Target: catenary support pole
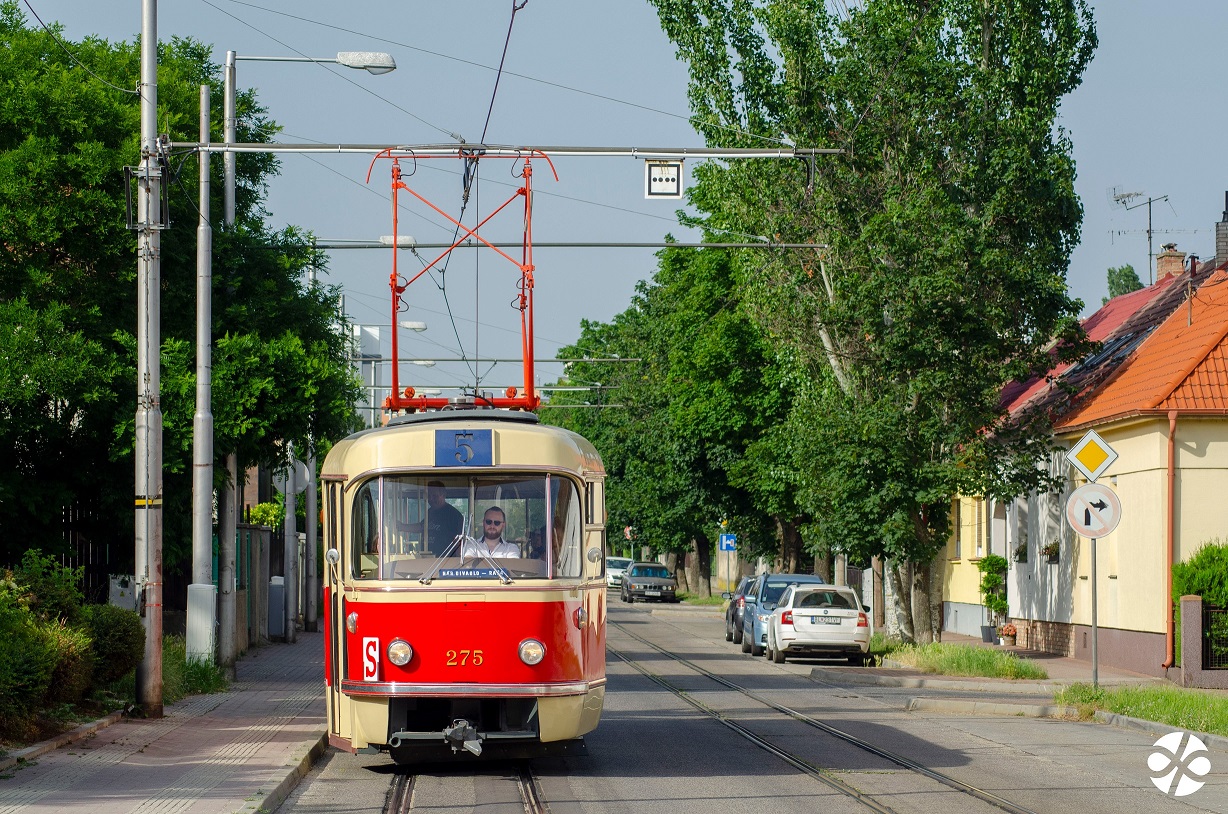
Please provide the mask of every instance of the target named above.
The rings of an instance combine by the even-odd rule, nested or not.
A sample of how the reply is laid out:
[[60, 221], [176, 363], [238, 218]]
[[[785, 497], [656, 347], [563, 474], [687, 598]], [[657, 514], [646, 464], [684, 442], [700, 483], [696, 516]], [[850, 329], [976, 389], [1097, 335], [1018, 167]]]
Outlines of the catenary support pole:
[[288, 445], [289, 449], [289, 464], [285, 479], [285, 504], [283, 565], [284, 629], [286, 643], [293, 643], [296, 639], [296, 620], [298, 608], [298, 537], [296, 525], [296, 513], [297, 493], [296, 472], [297, 466], [292, 445]]
[[[235, 547], [237, 543], [237, 517], [241, 508], [238, 492], [238, 455], [232, 451], [225, 456], [228, 478], [224, 488], [226, 497], [219, 502], [228, 506], [229, 516], [219, 524], [219, 542], [223, 558], [229, 547], [231, 562], [235, 561]], [[228, 51], [224, 65], [223, 136], [227, 142], [236, 137], [237, 128], [235, 94], [235, 51]], [[225, 618], [230, 617], [229, 651], [226, 647], [226, 633], [221, 634], [223, 644], [220, 654], [220, 663], [232, 666], [236, 657], [233, 626], [237, 623], [236, 593], [232, 590], [228, 595], [223, 587], [220, 612], [223, 626], [227, 625]], [[223, 223], [228, 230], [235, 224], [235, 210], [236, 156], [223, 155], [224, 176], [223, 193]], [[267, 637], [267, 629], [253, 626], [252, 644], [256, 644]], [[248, 590], [250, 595], [262, 596], [256, 585], [249, 579]], [[249, 562], [258, 560], [249, 549]], [[256, 609], [260, 619], [264, 618], [263, 609]], [[258, 578], [267, 580], [267, 573]]]
[[[197, 246], [196, 406], [193, 423], [192, 516], [192, 580], [188, 588], [186, 651], [188, 659], [213, 662], [215, 655], [214, 639], [216, 606], [216, 589], [213, 583], [212, 513], [213, 509], [213, 416], [211, 410], [211, 250], [212, 228], [209, 220], [210, 182], [210, 161], [207, 153], [199, 154], [199, 188]], [[202, 142], [209, 141], [210, 119], [210, 87], [206, 84], [200, 86], [200, 137]]]
[[162, 201], [160, 147], [157, 132], [157, 0], [143, 0], [141, 38], [141, 161], [138, 179], [137, 217], [138, 235], [137, 261], [138, 279], [137, 328], [137, 407], [135, 419], [135, 566], [142, 590], [146, 650], [136, 673], [136, 699], [146, 717], [163, 717], [162, 642], [162, 525], [162, 416], [160, 408], [160, 238]]

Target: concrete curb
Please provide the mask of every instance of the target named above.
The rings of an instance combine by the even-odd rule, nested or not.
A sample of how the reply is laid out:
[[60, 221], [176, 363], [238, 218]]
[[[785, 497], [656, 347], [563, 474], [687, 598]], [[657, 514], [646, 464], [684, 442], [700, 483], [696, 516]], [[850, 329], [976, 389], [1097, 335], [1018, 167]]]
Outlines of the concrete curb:
[[[273, 812], [284, 802], [300, 781], [310, 770], [314, 764], [323, 754], [327, 747], [327, 731], [321, 730], [315, 740], [307, 745], [306, 750], [295, 755], [287, 764], [286, 769], [280, 770], [269, 778], [270, 783], [277, 782], [267, 793], [262, 789], [247, 800], [242, 808], [238, 809], [234, 814], [257, 814], [257, 812]], [[283, 777], [281, 771], [287, 771]]]
[[117, 711], [95, 721], [85, 724], [47, 740], [39, 742], [31, 746], [12, 752], [0, 759], [0, 771], [4, 771], [15, 766], [22, 761], [28, 761], [66, 745], [80, 741], [102, 729], [123, 719], [124, 715], [123, 711]]
[[1049, 682], [1024, 684], [1010, 679], [986, 680], [956, 680], [923, 678], [908, 676], [874, 675], [839, 669], [816, 667], [811, 670], [811, 678], [823, 681], [889, 687], [948, 690], [1032, 695], [1051, 694], [1064, 688], [1066, 684]]
[[1062, 705], [1040, 704], [1018, 704], [1006, 702], [994, 702], [954, 699], [910, 698], [905, 710], [966, 715], [989, 715], [1043, 718], [1050, 717], [1075, 717], [1079, 713], [1076, 708]]
[[[1184, 732], [1189, 731], [1182, 728], [1166, 724], [1116, 714], [1101, 710], [1096, 710], [1094, 716], [1096, 721], [1110, 725], [1160, 735], [1180, 731]], [[1200, 738], [1206, 745], [1228, 750], [1228, 737], [1198, 732], [1191, 732]]]

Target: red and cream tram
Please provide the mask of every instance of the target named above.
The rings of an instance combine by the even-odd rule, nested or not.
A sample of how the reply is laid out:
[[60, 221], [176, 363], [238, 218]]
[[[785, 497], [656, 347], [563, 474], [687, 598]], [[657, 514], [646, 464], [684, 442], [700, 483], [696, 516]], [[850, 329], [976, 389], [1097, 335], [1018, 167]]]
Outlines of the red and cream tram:
[[322, 468], [326, 562], [325, 602], [327, 711], [331, 744], [352, 751], [388, 751], [397, 762], [454, 754], [530, 755], [583, 748], [580, 738], [600, 720], [605, 687], [604, 470], [593, 445], [572, 432], [540, 424], [532, 412], [489, 409], [459, 409], [407, 414], [341, 441], [330, 451]]
[[[532, 157], [548, 159], [538, 151], [504, 150], [503, 157], [519, 161], [523, 184], [496, 212], [522, 198], [524, 245], [520, 261], [494, 249], [520, 269], [515, 302], [521, 321], [524, 388], [509, 387], [501, 397], [475, 393], [458, 399], [427, 398], [399, 385], [397, 331], [392, 331], [392, 390], [384, 405], [388, 423], [343, 439], [331, 449], [321, 469], [326, 553], [325, 603], [327, 714], [331, 744], [350, 751], [388, 751], [395, 761], [476, 755], [523, 756], [583, 750], [582, 736], [594, 729], [602, 714], [605, 686], [605, 543], [604, 468], [594, 446], [577, 434], [539, 423], [533, 373]], [[433, 207], [457, 225], [458, 239], [408, 281], [400, 275], [394, 249], [390, 279], [392, 325], [404, 310], [403, 291], [463, 242], [484, 237]], [[425, 202], [402, 178], [397, 149], [376, 157], [392, 159], [393, 246], [397, 246], [398, 193], [404, 191]], [[461, 149], [410, 153], [413, 161], [437, 156], [475, 162], [500, 151]]]

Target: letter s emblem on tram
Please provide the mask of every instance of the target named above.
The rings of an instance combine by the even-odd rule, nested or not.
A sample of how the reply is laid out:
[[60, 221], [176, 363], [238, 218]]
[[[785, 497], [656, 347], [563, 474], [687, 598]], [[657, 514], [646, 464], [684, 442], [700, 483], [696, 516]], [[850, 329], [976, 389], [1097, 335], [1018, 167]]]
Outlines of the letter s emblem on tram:
[[362, 643], [363, 665], [363, 681], [372, 682], [379, 681], [379, 639], [374, 637], [364, 637]]

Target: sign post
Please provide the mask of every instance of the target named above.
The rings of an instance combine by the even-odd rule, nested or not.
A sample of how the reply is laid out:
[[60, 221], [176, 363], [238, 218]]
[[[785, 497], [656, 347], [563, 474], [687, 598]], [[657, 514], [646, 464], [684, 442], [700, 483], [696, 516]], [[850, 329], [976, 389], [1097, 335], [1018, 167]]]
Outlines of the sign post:
[[1066, 459], [1088, 479], [1089, 483], [1075, 490], [1067, 501], [1065, 514], [1068, 523], [1074, 531], [1090, 540], [1091, 575], [1092, 679], [1093, 687], [1098, 687], [1098, 601], [1097, 578], [1097, 539], [1114, 531], [1121, 519], [1122, 507], [1116, 493], [1107, 487], [1095, 482], [1117, 458], [1118, 454], [1093, 430], [1089, 430], [1066, 454]]
[[732, 533], [721, 533], [718, 538], [719, 542], [719, 551], [724, 552], [729, 552], [733, 555], [726, 559], [726, 569], [727, 586], [728, 590], [732, 590], [735, 586], [734, 575], [734, 570], [737, 560], [736, 549], [736, 535]]

